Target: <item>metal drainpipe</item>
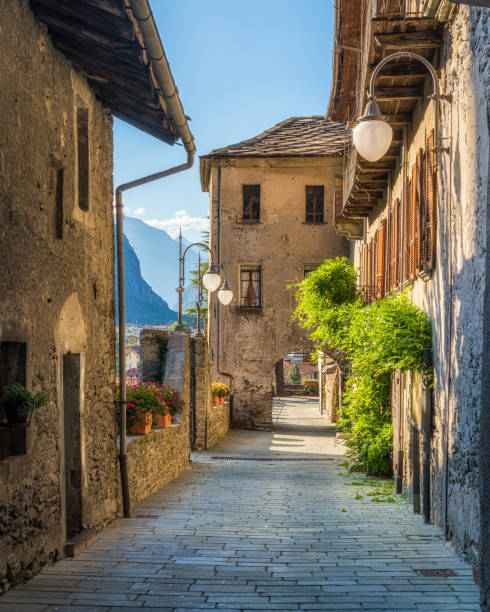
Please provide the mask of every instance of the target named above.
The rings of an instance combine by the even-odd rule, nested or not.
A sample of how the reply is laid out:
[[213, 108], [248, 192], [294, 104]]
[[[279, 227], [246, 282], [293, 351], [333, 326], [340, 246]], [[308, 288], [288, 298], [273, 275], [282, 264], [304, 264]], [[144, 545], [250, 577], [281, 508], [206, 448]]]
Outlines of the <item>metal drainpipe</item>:
[[[401, 198], [400, 217], [401, 239], [401, 252], [399, 273], [400, 285], [401, 289], [403, 285], [404, 253], [403, 245], [404, 243], [404, 220], [406, 201], [406, 193], [407, 161], [406, 157], [407, 149], [407, 127], [405, 124], [402, 129], [402, 181]], [[401, 494], [403, 486], [403, 445], [402, 434], [403, 398], [402, 389], [403, 374], [400, 370], [399, 377], [398, 419], [397, 435], [398, 439], [397, 468], [396, 479], [396, 493]]]
[[123, 228], [123, 192], [186, 170], [192, 167], [195, 153], [195, 145], [184, 113], [152, 14], [147, 0], [129, 0], [129, 4], [142, 32], [146, 48], [151, 61], [151, 66], [160, 86], [167, 105], [169, 115], [173, 122], [187, 152], [187, 162], [163, 171], [159, 172], [119, 185], [116, 189], [115, 195], [116, 207], [116, 232], [117, 260], [119, 315], [119, 392], [120, 430], [120, 450], [119, 454], [124, 517], [129, 518], [131, 514], [129, 486], [127, 469], [126, 426], [125, 345], [125, 292], [124, 269]]
[[[218, 192], [217, 203], [217, 262], [219, 269], [221, 266], [221, 164], [218, 160], [218, 184], [217, 188]], [[217, 299], [217, 371], [219, 375], [229, 376], [231, 392], [233, 395], [233, 375], [221, 370], [220, 362], [221, 353], [220, 348], [221, 340], [220, 317], [220, 303]]]

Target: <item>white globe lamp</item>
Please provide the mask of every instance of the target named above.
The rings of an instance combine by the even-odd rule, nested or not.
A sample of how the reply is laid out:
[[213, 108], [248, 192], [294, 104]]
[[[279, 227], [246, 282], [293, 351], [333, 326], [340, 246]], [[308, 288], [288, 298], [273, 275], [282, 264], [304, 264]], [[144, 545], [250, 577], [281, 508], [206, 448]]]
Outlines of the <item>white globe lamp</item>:
[[353, 138], [354, 146], [362, 157], [371, 162], [375, 162], [382, 158], [389, 148], [391, 144], [393, 135], [393, 131], [391, 127], [383, 118], [375, 101], [371, 99], [366, 105], [365, 114], [361, 117], [353, 131]]
[[212, 292], [218, 289], [221, 282], [221, 277], [217, 269], [216, 265], [211, 264], [207, 271], [204, 275], [202, 279], [204, 286], [208, 292]]
[[218, 298], [221, 304], [225, 305], [225, 306], [230, 304], [233, 298], [233, 292], [229, 288], [227, 281], [225, 279], [223, 286], [218, 293]]

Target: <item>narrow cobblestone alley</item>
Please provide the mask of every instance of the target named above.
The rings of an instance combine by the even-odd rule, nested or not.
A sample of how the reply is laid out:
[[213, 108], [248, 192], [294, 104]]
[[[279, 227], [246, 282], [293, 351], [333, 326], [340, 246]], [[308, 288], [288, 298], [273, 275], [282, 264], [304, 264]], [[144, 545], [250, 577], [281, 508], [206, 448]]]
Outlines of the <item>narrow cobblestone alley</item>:
[[[433, 526], [425, 525], [404, 500], [376, 503], [371, 480], [345, 473], [342, 448], [336, 441], [334, 429], [317, 416], [317, 400], [302, 398], [276, 400], [274, 409], [275, 433], [232, 430], [228, 438], [210, 451], [193, 455], [191, 467], [178, 479], [133, 509], [133, 519], [119, 519], [103, 530], [92, 547], [73, 560], [67, 558], [0, 598], [0, 612], [27, 612], [83, 610], [97, 612], [125, 610], [129, 607], [142, 607], [146, 610], [394, 610], [479, 610], [478, 595], [470, 567], [458, 559]], [[423, 575], [423, 570], [445, 570], [446, 576]]]

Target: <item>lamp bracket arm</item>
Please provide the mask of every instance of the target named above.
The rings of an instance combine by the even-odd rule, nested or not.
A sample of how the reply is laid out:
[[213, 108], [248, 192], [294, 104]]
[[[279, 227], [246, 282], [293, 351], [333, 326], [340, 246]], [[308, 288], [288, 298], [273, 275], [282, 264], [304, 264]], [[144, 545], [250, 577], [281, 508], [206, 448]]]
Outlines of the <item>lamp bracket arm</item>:
[[212, 258], [212, 253], [209, 247], [203, 243], [197, 242], [195, 243], [193, 243], [187, 246], [182, 255], [182, 258], [184, 258], [187, 252], [190, 248], [195, 246], [199, 246], [207, 250], [211, 256], [211, 260]]
[[438, 96], [440, 95], [439, 90], [438, 79], [436, 71], [433, 65], [426, 58], [419, 54], [411, 51], [400, 51], [392, 54], [380, 61], [373, 71], [371, 77], [369, 89], [369, 99], [375, 100], [374, 87], [377, 76], [384, 66], [392, 60], [401, 57], [408, 57], [419, 61], [427, 68], [432, 78], [434, 88], [433, 95]]

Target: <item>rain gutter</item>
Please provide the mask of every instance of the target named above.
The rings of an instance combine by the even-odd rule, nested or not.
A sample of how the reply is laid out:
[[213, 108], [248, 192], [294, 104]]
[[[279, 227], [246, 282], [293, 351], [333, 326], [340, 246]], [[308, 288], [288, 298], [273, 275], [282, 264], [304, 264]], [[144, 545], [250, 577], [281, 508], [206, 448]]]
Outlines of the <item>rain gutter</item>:
[[131, 514], [126, 447], [126, 427], [125, 344], [126, 326], [123, 235], [123, 192], [186, 170], [192, 167], [196, 149], [178, 93], [149, 4], [147, 0], [127, 0], [127, 7], [131, 9], [141, 31], [154, 75], [157, 81], [166, 105], [169, 117], [172, 121], [187, 153], [187, 161], [174, 167], [119, 185], [115, 191], [116, 213], [116, 237], [119, 314], [119, 388], [120, 442], [119, 455], [124, 518], [129, 518]]

